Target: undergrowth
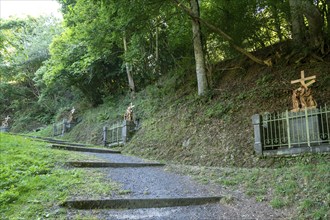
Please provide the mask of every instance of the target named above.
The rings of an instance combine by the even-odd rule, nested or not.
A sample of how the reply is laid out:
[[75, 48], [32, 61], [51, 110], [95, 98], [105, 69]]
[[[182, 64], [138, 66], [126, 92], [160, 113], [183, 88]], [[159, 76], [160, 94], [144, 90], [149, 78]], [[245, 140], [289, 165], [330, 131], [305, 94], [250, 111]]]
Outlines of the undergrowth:
[[59, 207], [59, 204], [70, 197], [94, 197], [103, 196], [113, 190], [117, 190], [118, 186], [113, 183], [104, 184], [104, 176], [93, 170], [71, 169], [63, 167], [63, 163], [68, 160], [92, 159], [90, 157], [79, 153], [73, 153], [66, 151], [57, 150], [48, 148], [45, 143], [32, 141], [23, 137], [13, 136], [0, 133], [0, 219], [43, 219], [47, 218], [54, 219], [66, 219], [66, 210]]
[[[291, 94], [292, 86], [289, 81], [299, 76], [302, 69], [309, 75], [316, 74], [318, 80], [315, 84], [314, 96], [320, 105], [328, 102], [330, 96], [329, 79], [326, 63], [316, 63], [296, 66], [265, 68], [253, 65], [246, 65], [239, 69], [221, 68], [224, 70], [214, 70], [212, 88], [204, 97], [197, 96], [194, 73], [189, 70], [164, 75], [159, 81], [137, 92], [133, 99], [131, 95], [109, 96], [104, 99], [104, 103], [96, 108], [92, 108], [81, 104], [76, 106], [77, 116], [82, 121], [62, 138], [74, 141], [82, 141], [102, 145], [102, 129], [113, 121], [122, 119], [128, 105], [132, 102], [135, 116], [142, 122], [142, 127], [135, 135], [128, 145], [123, 148], [124, 152], [154, 159], [180, 162], [189, 165], [242, 167], [268, 167], [276, 165], [272, 159], [260, 160], [254, 153], [253, 128], [251, 118], [252, 114], [267, 112], [281, 112], [291, 108]], [[48, 135], [52, 130], [48, 128]]]
[[[255, 198], [257, 202], [267, 202], [274, 208], [278, 209], [283, 208], [289, 208], [294, 211], [290, 217], [294, 219], [329, 219], [330, 215], [330, 162], [329, 164], [330, 155], [307, 155], [296, 158], [295, 165], [290, 165], [284, 161], [281, 166], [274, 168], [225, 168], [207, 167], [185, 166], [174, 166], [169, 169], [177, 172], [191, 175], [194, 178], [202, 183], [215, 183], [233, 190], [241, 189], [247, 195]], [[277, 160], [286, 161], [282, 157]]]

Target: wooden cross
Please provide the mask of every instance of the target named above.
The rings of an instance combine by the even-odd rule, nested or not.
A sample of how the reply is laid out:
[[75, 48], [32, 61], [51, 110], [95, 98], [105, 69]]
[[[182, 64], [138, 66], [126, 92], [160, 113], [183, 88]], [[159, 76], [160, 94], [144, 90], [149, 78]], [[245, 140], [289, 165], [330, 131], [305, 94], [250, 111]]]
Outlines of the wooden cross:
[[[314, 76], [306, 77], [305, 79], [304, 71], [301, 71], [301, 77], [300, 79], [291, 81], [291, 84], [299, 83], [300, 82], [303, 87], [307, 89], [307, 87], [311, 85], [316, 82], [315, 78], [316, 78], [315, 74]], [[307, 83], [305, 82], [307, 81], [310, 80], [312, 80]]]

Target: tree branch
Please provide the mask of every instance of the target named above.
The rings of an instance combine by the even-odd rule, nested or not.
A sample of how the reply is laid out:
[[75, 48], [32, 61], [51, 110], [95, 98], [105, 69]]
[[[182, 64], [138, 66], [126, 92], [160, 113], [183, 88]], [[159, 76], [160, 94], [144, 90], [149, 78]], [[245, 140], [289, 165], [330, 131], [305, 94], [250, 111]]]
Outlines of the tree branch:
[[223, 37], [224, 39], [228, 41], [233, 48], [246, 56], [255, 62], [259, 64], [270, 66], [272, 66], [272, 63], [270, 59], [264, 60], [262, 60], [258, 58], [249, 52], [245, 50], [246, 49], [240, 47], [234, 43], [232, 38], [227, 34], [219, 28], [201, 18], [197, 16], [197, 18], [194, 14], [189, 8], [177, 0], [173, 0], [176, 6], [182, 10], [192, 18], [192, 19], [197, 20], [202, 24], [209, 28], [209, 29]]

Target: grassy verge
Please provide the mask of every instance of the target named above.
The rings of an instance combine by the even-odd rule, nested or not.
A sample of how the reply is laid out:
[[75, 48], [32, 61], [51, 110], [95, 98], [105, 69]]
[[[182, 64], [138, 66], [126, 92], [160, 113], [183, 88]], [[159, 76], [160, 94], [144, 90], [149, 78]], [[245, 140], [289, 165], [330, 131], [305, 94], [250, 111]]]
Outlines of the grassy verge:
[[69, 197], [98, 197], [107, 195], [114, 190], [118, 190], [118, 185], [114, 183], [109, 183], [105, 184], [104, 177], [101, 173], [91, 169], [69, 169], [62, 166], [63, 162], [70, 160], [74, 160], [91, 159], [85, 155], [75, 152], [56, 150], [47, 148], [45, 143], [36, 142], [22, 137], [12, 136], [0, 133], [0, 219], [42, 219], [46, 218], [55, 219], [66, 219], [67, 211], [57, 205]]
[[178, 172], [190, 175], [202, 183], [215, 183], [233, 190], [239, 189], [245, 192], [248, 196], [252, 196], [259, 202], [267, 202], [274, 208], [291, 208], [296, 211], [291, 216], [295, 219], [329, 219], [330, 215], [330, 168], [329, 155], [321, 155], [317, 156], [301, 156], [301, 162], [291, 166], [283, 166], [275, 168], [225, 168], [207, 167], [177, 166], [170, 168]]

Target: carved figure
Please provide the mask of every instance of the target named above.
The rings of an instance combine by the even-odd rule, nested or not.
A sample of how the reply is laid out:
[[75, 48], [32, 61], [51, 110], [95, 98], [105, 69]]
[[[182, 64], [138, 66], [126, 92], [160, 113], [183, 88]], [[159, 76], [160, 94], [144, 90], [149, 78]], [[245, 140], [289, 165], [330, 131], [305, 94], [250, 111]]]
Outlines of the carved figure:
[[131, 121], [135, 120], [133, 118], [133, 108], [135, 107], [131, 102], [127, 109], [124, 115], [124, 120]]
[[75, 118], [74, 114], [75, 112], [75, 108], [73, 107], [70, 112], [68, 120], [68, 123], [70, 123], [74, 122]]
[[[315, 108], [317, 105], [316, 101], [314, 100], [312, 96], [312, 89], [307, 87], [309, 86], [316, 82], [315, 77], [316, 79], [316, 76], [306, 77], [305, 79], [304, 72], [305, 71], [301, 71], [301, 79], [291, 81], [291, 84], [300, 83], [301, 83], [301, 86], [297, 89], [293, 90], [292, 101], [293, 105], [293, 109], [290, 111], [296, 112], [302, 110], [300, 109], [309, 108]], [[312, 80], [307, 83], [305, 82], [309, 80]]]
[[2, 121], [2, 127], [8, 127], [9, 125], [9, 123], [8, 123], [11, 118], [12, 117], [8, 116]]
[[299, 89], [295, 89], [294, 91], [293, 89], [292, 101], [293, 105], [293, 109], [300, 109], [300, 100], [299, 102], [300, 98], [300, 93]]

